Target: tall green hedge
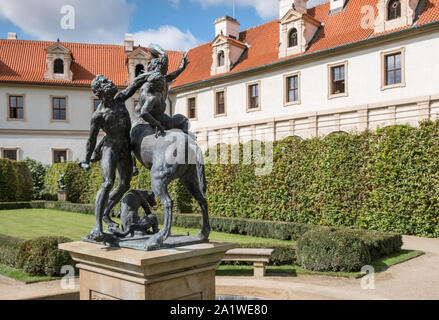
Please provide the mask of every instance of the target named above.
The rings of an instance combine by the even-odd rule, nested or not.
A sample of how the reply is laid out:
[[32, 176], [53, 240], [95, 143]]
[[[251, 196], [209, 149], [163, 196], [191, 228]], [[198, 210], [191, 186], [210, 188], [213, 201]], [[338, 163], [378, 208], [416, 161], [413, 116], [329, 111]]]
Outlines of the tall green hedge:
[[439, 237], [439, 122], [425, 121], [415, 128], [408, 125], [386, 127], [373, 132], [366, 132], [359, 134], [343, 134], [305, 140], [297, 138], [288, 138], [274, 144], [273, 172], [269, 175], [261, 176], [255, 175], [256, 165], [224, 165], [212, 164], [208, 165], [206, 171], [208, 183], [208, 199], [211, 215], [293, 222], [330, 226], [340, 226], [396, 232], [412, 235]]
[[13, 161], [6, 159], [0, 159], [0, 202], [31, 201], [33, 194], [33, 182], [31, 173], [24, 161]]

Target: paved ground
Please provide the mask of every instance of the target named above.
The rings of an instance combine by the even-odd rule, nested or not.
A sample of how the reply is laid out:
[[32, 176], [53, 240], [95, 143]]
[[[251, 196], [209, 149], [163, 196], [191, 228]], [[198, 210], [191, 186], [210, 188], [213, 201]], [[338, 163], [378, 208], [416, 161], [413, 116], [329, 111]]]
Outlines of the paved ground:
[[427, 299], [439, 300], [439, 239], [431, 239], [412, 237], [404, 237], [404, 249], [421, 250], [427, 254], [417, 258], [395, 266], [384, 272], [376, 275], [374, 290], [362, 290], [361, 279], [338, 278], [322, 276], [310, 276], [286, 277], [282, 278], [270, 277], [263, 280], [254, 280], [242, 277], [235, 278], [217, 277], [217, 294], [230, 294], [234, 292], [239, 295], [247, 296], [266, 297], [274, 299], [343, 299], [378, 300], [389, 299], [393, 300], [408, 299]]
[[[257, 280], [247, 277], [217, 277], [217, 295], [235, 295], [261, 297], [276, 299], [304, 300], [313, 299], [359, 299], [363, 300], [402, 299], [430, 299], [439, 300], [439, 239], [431, 239], [412, 237], [404, 237], [404, 249], [423, 250], [427, 254], [399, 265], [394, 266], [385, 272], [375, 276], [375, 290], [362, 290], [361, 285], [361, 279], [352, 279], [321, 276], [275, 277], [268, 277], [263, 280]], [[60, 281], [27, 285], [13, 282], [0, 278], [0, 299], [5, 300], [41, 298], [56, 295], [64, 295], [60, 298], [68, 299], [77, 298], [78, 283], [74, 289], [62, 290]]]

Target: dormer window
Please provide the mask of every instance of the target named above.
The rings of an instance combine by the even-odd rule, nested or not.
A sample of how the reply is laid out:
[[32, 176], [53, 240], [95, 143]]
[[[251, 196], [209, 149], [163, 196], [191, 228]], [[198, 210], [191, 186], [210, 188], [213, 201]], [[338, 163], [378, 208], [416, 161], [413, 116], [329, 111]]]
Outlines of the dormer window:
[[280, 34], [279, 57], [283, 58], [288, 56], [300, 54], [306, 52], [307, 48], [321, 25], [321, 23], [308, 14], [306, 12], [305, 7], [306, 1], [297, 1], [299, 2], [294, 2], [295, 6], [287, 11], [284, 16], [280, 20]]
[[135, 75], [137, 77], [143, 73], [145, 69], [145, 68], [143, 64], [139, 64], [136, 66]]
[[294, 28], [289, 32], [288, 40], [289, 38], [289, 48], [297, 46], [298, 43], [297, 38], [297, 30], [298, 29]]
[[225, 56], [224, 51], [220, 51], [218, 55], [218, 67], [220, 67], [224, 66], [225, 62]]
[[415, 21], [416, 14], [416, 10], [421, 0], [378, 0], [377, 7], [378, 11], [378, 15], [375, 20], [374, 31], [377, 34], [390, 31], [409, 26], [413, 25]]
[[134, 79], [145, 71], [148, 64], [152, 58], [150, 54], [144, 49], [139, 47], [133, 51], [128, 53], [127, 56], [128, 62], [127, 60], [128, 76], [128, 83], [133, 83]]
[[64, 64], [63, 60], [59, 59], [56, 59], [54, 63], [54, 73], [57, 74], [64, 74]]
[[45, 49], [46, 53], [46, 70], [44, 75], [44, 79], [48, 80], [52, 80], [73, 81], [73, 74], [71, 68], [73, 59], [71, 50], [66, 47], [58, 40], [58, 41]]
[[387, 12], [387, 19], [388, 21], [397, 19], [401, 17], [401, 4], [400, 0], [391, 0], [388, 5]]

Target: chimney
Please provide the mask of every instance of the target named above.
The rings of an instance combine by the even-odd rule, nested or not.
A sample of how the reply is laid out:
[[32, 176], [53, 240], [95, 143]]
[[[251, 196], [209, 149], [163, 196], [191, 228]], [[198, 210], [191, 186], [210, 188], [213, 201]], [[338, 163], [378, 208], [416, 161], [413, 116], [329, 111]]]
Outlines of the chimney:
[[279, 19], [282, 19], [289, 10], [293, 8], [297, 11], [304, 14], [307, 13], [307, 4], [308, 0], [279, 0]]
[[6, 39], [11, 40], [18, 40], [17, 33], [9, 32], [8, 34], [8, 38]]
[[345, 5], [346, 1], [347, 0], [330, 0], [330, 13], [336, 13], [342, 11]]
[[215, 20], [215, 37], [221, 34], [235, 39], [239, 39], [239, 29], [240, 25], [238, 21], [235, 19], [228, 16], [224, 16]]
[[132, 52], [134, 49], [134, 41], [133, 34], [125, 34], [125, 38], [124, 43], [125, 52]]

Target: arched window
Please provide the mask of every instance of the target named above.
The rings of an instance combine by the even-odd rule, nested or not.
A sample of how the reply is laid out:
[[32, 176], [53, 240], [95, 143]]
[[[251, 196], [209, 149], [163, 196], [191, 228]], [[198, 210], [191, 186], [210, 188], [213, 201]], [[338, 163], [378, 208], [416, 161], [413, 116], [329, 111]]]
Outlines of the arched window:
[[54, 73], [57, 74], [64, 74], [64, 63], [62, 59], [56, 59], [54, 62]]
[[387, 20], [392, 20], [397, 19], [401, 17], [401, 4], [400, 0], [390, 0], [387, 9]]
[[144, 69], [144, 65], [140, 64], [139, 63], [136, 67], [135, 72], [135, 77], [136, 77], [143, 73], [145, 68]]
[[293, 28], [289, 33], [288, 38], [288, 47], [293, 47], [297, 46], [298, 42], [297, 37], [297, 29]]
[[218, 65], [219, 67], [224, 66], [225, 62], [225, 56], [224, 51], [220, 51], [218, 54]]

